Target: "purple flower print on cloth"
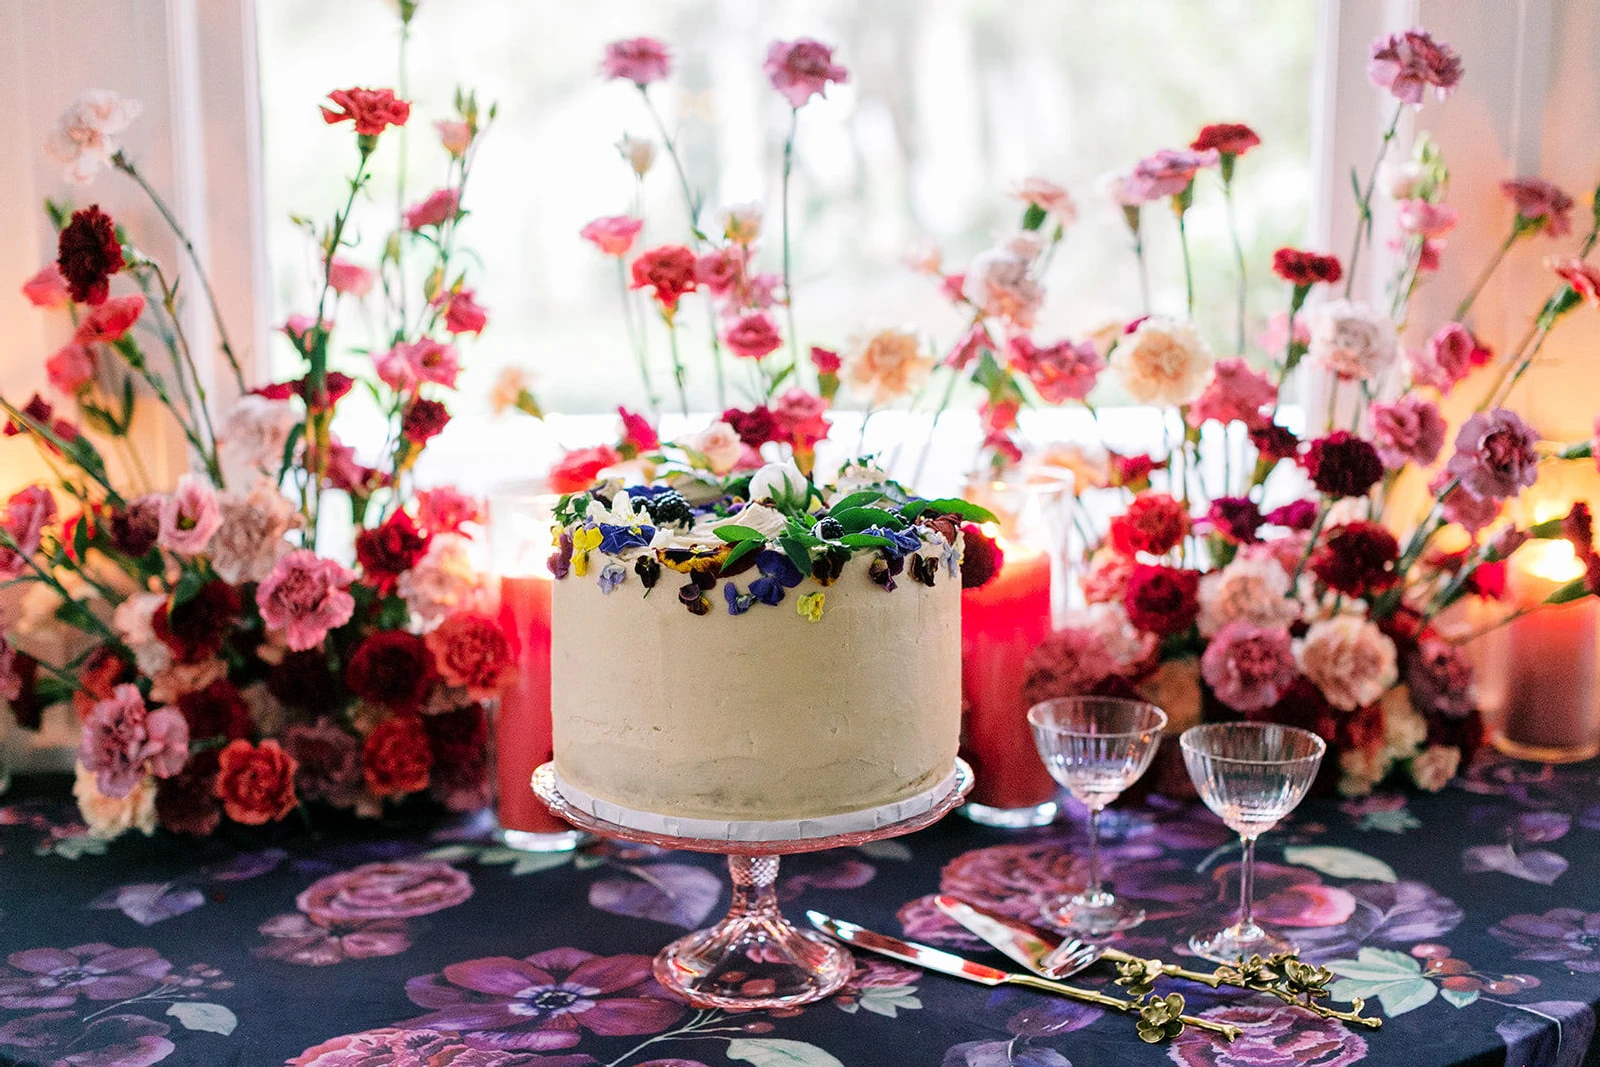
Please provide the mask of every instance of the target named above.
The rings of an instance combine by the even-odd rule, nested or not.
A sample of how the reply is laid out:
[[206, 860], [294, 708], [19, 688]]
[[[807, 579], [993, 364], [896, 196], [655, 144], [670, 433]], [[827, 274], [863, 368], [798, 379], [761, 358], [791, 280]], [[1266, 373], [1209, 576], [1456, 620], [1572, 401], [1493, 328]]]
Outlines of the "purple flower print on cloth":
[[176, 1050], [166, 1035], [171, 1031], [167, 1025], [137, 1014], [122, 1014], [99, 1017], [85, 1026], [73, 1011], [51, 1011], [15, 1018], [0, 1026], [0, 1061], [48, 1064], [52, 1067], [149, 1067], [164, 1060]]
[[467, 875], [445, 863], [434, 861], [394, 861], [368, 864], [321, 878], [300, 894], [295, 901], [299, 910], [314, 918], [341, 921], [406, 918], [424, 915], [461, 904], [472, 896], [472, 885]]
[[665, 1030], [685, 1014], [686, 1006], [668, 995], [652, 978], [651, 957], [633, 954], [603, 957], [574, 948], [556, 948], [520, 960], [503, 956], [475, 959], [447, 966], [442, 973], [410, 979], [405, 990], [414, 1003], [434, 1010], [404, 1025], [462, 1033], [473, 1047], [536, 1051], [566, 1049], [578, 1044], [580, 1028], [604, 1036], [653, 1034]]
[[396, 955], [410, 949], [412, 942], [407, 922], [403, 919], [382, 919], [341, 921], [326, 917], [293, 913], [277, 915], [263, 922], [257, 929], [270, 940], [252, 950], [256, 957], [309, 966], [327, 966], [350, 960], [366, 959]]
[[1347, 890], [1356, 905], [1347, 920], [1334, 925], [1295, 930], [1292, 936], [1305, 959], [1313, 961], [1354, 957], [1363, 945], [1404, 949], [1419, 942], [1434, 940], [1457, 927], [1463, 920], [1464, 910], [1454, 901], [1421, 882], [1403, 880], [1392, 883], [1371, 883], [1351, 884]]
[[1171, 1043], [1168, 1056], [1181, 1067], [1348, 1067], [1366, 1057], [1367, 1041], [1338, 1021], [1318, 1018], [1298, 1009], [1286, 1006], [1231, 1006], [1214, 1008], [1203, 1013], [1203, 1018], [1237, 1024], [1244, 1030], [1238, 1039], [1225, 1043], [1198, 1029], [1188, 1028]]
[[333, 1038], [307, 1049], [288, 1061], [287, 1067], [410, 1067], [414, 1065], [432, 1067], [592, 1067], [597, 1061], [587, 1054], [541, 1056], [530, 1053], [475, 1049], [462, 1042], [459, 1036], [423, 1029], [382, 1028]]
[[53, 1009], [70, 1007], [82, 996], [95, 1001], [116, 1001], [138, 996], [154, 988], [171, 969], [171, 964], [149, 948], [119, 948], [103, 943], [90, 943], [66, 949], [42, 948], [13, 952], [6, 958], [7, 968], [0, 968], [0, 1009]]
[[1517, 959], [1555, 963], [1575, 972], [1600, 974], [1600, 913], [1591, 913], [1571, 908], [1556, 908], [1539, 915], [1519, 914], [1510, 916], [1489, 930], [1491, 935], [1518, 950]]

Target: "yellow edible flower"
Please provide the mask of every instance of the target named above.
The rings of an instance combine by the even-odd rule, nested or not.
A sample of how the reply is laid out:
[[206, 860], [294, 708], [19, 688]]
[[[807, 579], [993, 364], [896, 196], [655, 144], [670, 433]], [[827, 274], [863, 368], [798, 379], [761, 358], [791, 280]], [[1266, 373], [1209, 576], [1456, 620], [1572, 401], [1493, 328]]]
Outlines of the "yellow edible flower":
[[821, 592], [814, 592], [800, 596], [797, 603], [797, 611], [800, 616], [814, 623], [821, 619], [824, 608], [825, 594]]
[[588, 553], [599, 546], [603, 538], [598, 527], [586, 527], [573, 531], [573, 547], [572, 572], [579, 577], [586, 577], [588, 566]]

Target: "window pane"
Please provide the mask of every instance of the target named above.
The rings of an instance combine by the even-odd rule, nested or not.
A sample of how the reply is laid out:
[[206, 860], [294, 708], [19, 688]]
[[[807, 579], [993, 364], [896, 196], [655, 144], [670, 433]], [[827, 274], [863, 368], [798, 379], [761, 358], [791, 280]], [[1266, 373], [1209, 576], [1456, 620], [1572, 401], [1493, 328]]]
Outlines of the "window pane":
[[[420, 200], [443, 175], [444, 161], [432, 131], [459, 81], [501, 107], [472, 175], [461, 242], [479, 255], [469, 278], [492, 315], [489, 331], [465, 344], [458, 415], [483, 413], [494, 374], [507, 363], [532, 367], [544, 405], [563, 412], [602, 411], [642, 396], [621, 317], [615, 265], [577, 236], [589, 219], [632, 210], [633, 177], [612, 146], [621, 135], [658, 136], [632, 85], [599, 80], [597, 64], [606, 41], [645, 33], [673, 47], [675, 76], [651, 93], [680, 140], [689, 180], [711, 211], [752, 199], [769, 205], [760, 268], [779, 270], [777, 187], [789, 110], [759, 69], [769, 40], [809, 35], [833, 44], [851, 79], [801, 111], [793, 190], [796, 310], [802, 342], [843, 346], [854, 333], [908, 322], [944, 349], [962, 325], [931, 279], [910, 272], [900, 258], [922, 236], [936, 240], [955, 269], [1015, 227], [1021, 206], [1005, 194], [1018, 179], [1037, 174], [1065, 183], [1078, 198], [1082, 217], [1051, 265], [1039, 339], [1079, 336], [1109, 319], [1141, 313], [1135, 269], [1121, 217], [1096, 190], [1097, 178], [1161, 147], [1182, 147], [1205, 121], [1249, 121], [1265, 142], [1241, 164], [1235, 192], [1253, 284], [1251, 338], [1282, 297], [1266, 269], [1272, 248], [1301, 240], [1307, 218], [1311, 60], [1317, 6], [1314, 0], [1078, 2], [1055, 0], [862, 0], [581, 2], [566, 0], [422, 0], [412, 30], [408, 95], [420, 103], [406, 134], [407, 201]], [[329, 88], [395, 85], [399, 25], [391, 3], [273, 0], [259, 4], [271, 270], [278, 321], [314, 300], [315, 254], [290, 214], [327, 219], [343, 200], [341, 181], [357, 163], [349, 128], [324, 129], [315, 109]], [[1190, 218], [1200, 320], [1220, 350], [1232, 350], [1235, 274], [1219, 185], [1206, 178]], [[396, 209], [391, 185], [401, 161], [400, 139], [388, 134], [375, 159], [374, 195], [358, 205], [351, 258], [371, 267]], [[1184, 285], [1171, 217], [1156, 208], [1146, 213], [1156, 309], [1182, 312]], [[685, 240], [683, 199], [666, 160], [659, 158], [642, 191], [647, 244]], [[697, 304], [681, 315], [694, 406], [713, 408], [704, 313]], [[273, 344], [276, 376], [293, 375], [295, 355], [281, 338]], [[347, 309], [346, 346], [369, 343]], [[665, 335], [652, 335], [651, 355], [664, 370]]]

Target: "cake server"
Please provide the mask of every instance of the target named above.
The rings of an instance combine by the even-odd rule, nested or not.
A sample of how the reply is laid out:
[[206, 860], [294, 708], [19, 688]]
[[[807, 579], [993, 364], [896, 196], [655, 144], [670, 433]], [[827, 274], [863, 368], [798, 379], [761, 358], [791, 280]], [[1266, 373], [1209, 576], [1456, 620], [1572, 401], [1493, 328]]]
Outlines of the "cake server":
[[1045, 992], [1124, 1013], [1139, 1015], [1140, 1037], [1152, 1042], [1175, 1036], [1187, 1025], [1215, 1033], [1231, 1041], [1242, 1031], [1236, 1026], [1181, 1014], [1185, 1002], [1180, 994], [1169, 994], [1166, 998], [1128, 999], [1100, 993], [1029, 974], [1021, 974], [990, 967], [942, 950], [877, 933], [850, 922], [835, 919], [812, 909], [806, 915], [815, 928], [856, 948], [863, 949], [922, 968], [988, 986], [1013, 985]]
[[1107, 946], [1091, 944], [1071, 937], [1053, 944], [1038, 930], [1017, 920], [985, 910], [949, 895], [940, 895], [933, 898], [939, 910], [997, 949], [1035, 973], [1047, 978], [1060, 979], [1078, 973], [1102, 958], [1118, 963], [1134, 963], [1149, 970], [1158, 968], [1161, 975], [1194, 981], [1216, 989], [1223, 981], [1217, 974], [1190, 971], [1175, 965], [1146, 960]]

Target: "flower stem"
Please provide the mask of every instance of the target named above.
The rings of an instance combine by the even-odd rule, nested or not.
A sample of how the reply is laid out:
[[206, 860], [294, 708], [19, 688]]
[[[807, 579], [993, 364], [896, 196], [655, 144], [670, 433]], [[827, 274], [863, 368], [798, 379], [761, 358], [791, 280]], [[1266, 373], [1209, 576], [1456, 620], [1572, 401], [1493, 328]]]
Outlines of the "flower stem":
[[680, 355], [674, 317], [668, 314], [665, 318], [669, 334], [670, 349], [676, 385], [679, 397], [682, 414], [687, 418], [689, 414], [689, 404], [687, 399], [684, 369]]
[[1456, 309], [1453, 316], [1453, 321], [1460, 322], [1464, 319], [1480, 293], [1520, 235], [1518, 227], [1514, 225], [1512, 229]]
[[1185, 219], [1186, 211], [1180, 208], [1176, 212], [1184, 270], [1186, 290], [1186, 310], [1188, 318], [1192, 321], [1194, 312], [1194, 287], [1191, 255], [1187, 238], [1186, 223]]
[[934, 413], [927, 437], [921, 450], [909, 484], [914, 488], [918, 486], [933, 444], [938, 424], [942, 416], [950, 406], [955, 388], [960, 378], [960, 374], [951, 368], [948, 381], [938, 406]]
[[616, 259], [620, 294], [624, 322], [630, 346], [635, 354], [649, 410], [654, 417], [659, 417], [660, 401], [651, 378], [647, 358], [636, 323], [628, 286], [624, 259], [620, 255]]
[[1371, 203], [1380, 167], [1395, 136], [1405, 104], [1401, 101], [1396, 107], [1392, 118], [1384, 134], [1367, 182], [1358, 202], [1358, 213], [1352, 250], [1347, 268], [1344, 296], [1347, 300], [1352, 296], [1363, 235], [1370, 237], [1372, 220]]
[[790, 128], [784, 144], [781, 193], [782, 265], [785, 309], [788, 328], [791, 356], [792, 376], [798, 383], [800, 372], [800, 341], [795, 322], [791, 262], [790, 209], [789, 187], [792, 173], [793, 151], [798, 122], [798, 108], [792, 108]]
[[1237, 316], [1238, 320], [1237, 339], [1237, 355], [1244, 356], [1246, 342], [1247, 290], [1246, 264], [1237, 222], [1232, 187], [1231, 176], [1224, 180], [1223, 185], [1227, 219], [1238, 272], [1238, 281]]
[[1306, 548], [1290, 577], [1289, 586], [1285, 596], [1292, 598], [1297, 595], [1298, 581], [1306, 566], [1316, 546], [1317, 539], [1326, 521], [1332, 505], [1322, 508], [1318, 513], [1311, 529]]
[[200, 262], [194, 245], [172, 212], [131, 161], [119, 151], [113, 158], [113, 165], [124, 172], [142, 189], [161, 215], [188, 256], [195, 269], [209, 306], [218, 335], [219, 345], [233, 372], [240, 394], [247, 390], [240, 363], [230, 343], [216, 297], [206, 272]]
[[1141, 298], [1141, 313], [1147, 316], [1151, 313], [1151, 300], [1149, 274], [1142, 234], [1136, 230], [1133, 235], [1133, 248], [1137, 264], [1138, 279]]

